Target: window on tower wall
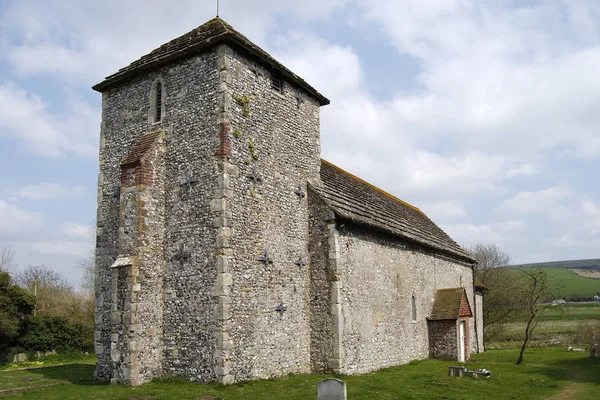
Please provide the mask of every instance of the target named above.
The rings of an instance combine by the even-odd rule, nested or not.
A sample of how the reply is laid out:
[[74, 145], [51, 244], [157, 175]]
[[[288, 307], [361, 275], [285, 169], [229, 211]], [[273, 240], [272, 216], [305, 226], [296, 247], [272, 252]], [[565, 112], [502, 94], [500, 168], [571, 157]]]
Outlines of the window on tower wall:
[[162, 84], [158, 81], [156, 88], [156, 102], [155, 100], [156, 108], [156, 115], [155, 122], [157, 122], [161, 121], [162, 117], [162, 113], [161, 109], [162, 105]]
[[161, 122], [164, 118], [165, 114], [165, 106], [164, 102], [165, 98], [165, 90], [164, 85], [162, 79], [158, 78], [153, 84], [151, 89], [150, 98], [150, 106], [149, 119], [150, 123], [157, 123]]
[[271, 88], [275, 91], [279, 93], [282, 93], [283, 91], [283, 80], [279, 76], [272, 74], [271, 77]]
[[416, 302], [416, 300], [414, 294], [411, 298], [411, 317], [412, 321], [416, 321], [417, 317]]

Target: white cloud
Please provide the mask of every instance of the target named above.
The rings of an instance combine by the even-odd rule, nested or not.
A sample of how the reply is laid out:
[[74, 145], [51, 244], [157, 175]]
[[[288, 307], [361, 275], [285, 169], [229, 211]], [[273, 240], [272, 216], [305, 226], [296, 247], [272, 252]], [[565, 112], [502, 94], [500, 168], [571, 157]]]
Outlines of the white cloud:
[[436, 118], [430, 118], [436, 112], [427, 105], [435, 103], [434, 97], [419, 103], [414, 99], [398, 96], [389, 101], [382, 101], [375, 98], [368, 92], [360, 59], [352, 48], [331, 44], [308, 33], [293, 32], [289, 36], [279, 37], [274, 55], [331, 99], [332, 104], [322, 109], [321, 125], [323, 157], [414, 204], [436, 202], [441, 198], [455, 200], [474, 194], [488, 196], [505, 192], [501, 183], [512, 178], [536, 175], [537, 169], [530, 161], [525, 162], [511, 155], [490, 155], [480, 150], [470, 151], [466, 148], [462, 151], [446, 154], [431, 147], [431, 141], [412, 128], [416, 124], [421, 124], [431, 130], [445, 129]]
[[[0, 23], [3, 30], [5, 56], [12, 64], [19, 75], [50, 75], [60, 80], [89, 86], [164, 43], [193, 29], [215, 16], [215, 2], [201, 2], [190, 0], [172, 1], [169, 7], [164, 7], [164, 2], [159, 0], [147, 0], [143, 2], [128, 0], [106, 0], [102, 2], [87, 2], [84, 8], [79, 1], [50, 2], [39, 0], [13, 2], [8, 5]], [[264, 45], [268, 34], [276, 27], [275, 17], [280, 14], [290, 15], [303, 19], [310, 20], [326, 18], [334, 11], [345, 4], [348, 0], [333, 0], [325, 2], [314, 0], [299, 2], [291, 0], [255, 0], [249, 7], [247, 1], [231, 0], [221, 4], [221, 16], [259, 45]], [[177, 21], [170, 24], [164, 21]]]
[[460, 204], [452, 202], [446, 201], [441, 201], [443, 202], [432, 203], [425, 205], [419, 208], [433, 220], [439, 223], [445, 221], [455, 219], [466, 216], [467, 213], [464, 207]]
[[79, 198], [84, 194], [85, 190], [82, 186], [72, 186], [55, 183], [43, 182], [43, 183], [19, 187], [15, 189], [9, 190], [11, 197], [19, 199], [40, 200], [56, 200], [68, 198]]
[[580, 30], [574, 21], [592, 22], [583, 15], [599, 16], [600, 8], [590, 3], [582, 4], [571, 13], [573, 20], [564, 17], [561, 2], [544, 3], [518, 8], [505, 3], [458, 1], [434, 2], [416, 1], [362, 1], [366, 18], [365, 27], [381, 26], [398, 51], [419, 61], [422, 68], [419, 75], [420, 90], [398, 96], [397, 101], [412, 111], [410, 117], [398, 113], [398, 125], [423, 137], [451, 138], [454, 151], [465, 148], [482, 152], [527, 157], [551, 150], [572, 157], [590, 158], [600, 154], [600, 139], [596, 133], [600, 115], [594, 111], [600, 107], [600, 70], [591, 66], [600, 64], [600, 45], [590, 41], [591, 26]]
[[44, 156], [57, 157], [69, 154], [92, 157], [97, 155], [97, 138], [99, 134], [99, 110], [94, 109], [86, 103], [73, 97], [68, 98], [66, 108], [63, 112], [51, 111], [47, 102], [37, 95], [30, 93], [13, 83], [0, 84], [0, 107], [3, 111], [3, 116], [0, 120], [0, 134], [23, 142], [27, 150]]
[[30, 212], [23, 209], [17, 205], [8, 203], [0, 199], [0, 239], [7, 242], [20, 238], [24, 238], [32, 235], [45, 228], [45, 218], [39, 212]]
[[456, 241], [461, 244], [466, 246], [481, 243], [492, 243], [502, 247], [510, 242], [519, 240], [519, 235], [523, 233], [527, 227], [527, 223], [522, 220], [512, 220], [508, 221], [481, 225], [469, 224], [454, 224], [442, 225], [442, 229], [446, 232]]
[[503, 201], [497, 209], [504, 212], [510, 212], [523, 214], [534, 213], [551, 213], [555, 211], [555, 207], [574, 196], [573, 191], [564, 185], [560, 185], [537, 191], [522, 191]]
[[73, 258], [83, 259], [89, 255], [89, 243], [84, 241], [45, 241], [43, 242], [38, 242], [31, 244], [30, 248], [34, 251], [42, 254], [49, 255], [65, 256]]
[[600, 214], [600, 208], [593, 202], [589, 200], [584, 200], [581, 205], [583, 211], [586, 215], [591, 216], [599, 216]]
[[76, 223], [69, 222], [63, 224], [61, 228], [62, 233], [70, 237], [89, 241], [93, 239], [93, 229], [89, 226], [83, 225]]

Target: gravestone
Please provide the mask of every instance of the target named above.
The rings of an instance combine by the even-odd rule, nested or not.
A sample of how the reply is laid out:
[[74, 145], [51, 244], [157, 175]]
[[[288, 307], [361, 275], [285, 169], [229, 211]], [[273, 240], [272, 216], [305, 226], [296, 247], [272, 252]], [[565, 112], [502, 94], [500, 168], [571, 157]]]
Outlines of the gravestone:
[[459, 376], [461, 377], [466, 375], [466, 372], [469, 370], [465, 367], [459, 366], [449, 366], [449, 376], [455, 376], [453, 377]]
[[318, 400], [347, 400], [347, 396], [346, 385], [343, 381], [336, 379], [331, 378], [323, 380], [318, 383]]

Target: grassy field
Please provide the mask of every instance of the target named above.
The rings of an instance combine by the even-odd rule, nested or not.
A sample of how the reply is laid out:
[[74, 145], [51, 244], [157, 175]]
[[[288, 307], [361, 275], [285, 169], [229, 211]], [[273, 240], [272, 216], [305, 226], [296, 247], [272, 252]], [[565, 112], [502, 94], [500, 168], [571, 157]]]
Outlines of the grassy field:
[[569, 269], [569, 270], [577, 275], [581, 276], [585, 278], [600, 279], [600, 269]]
[[558, 297], [592, 297], [600, 291], [600, 279], [587, 278], [580, 276], [572, 272], [565, 268], [544, 268], [544, 271], [546, 271], [551, 279], [551, 285], [555, 287], [565, 286], [563, 292]]
[[[566, 345], [578, 346], [585, 345], [588, 343], [579, 343], [578, 334], [585, 328], [594, 327], [600, 331], [600, 303], [580, 304], [574, 304], [570, 303], [565, 305], [551, 306], [545, 306], [543, 315], [533, 334], [532, 346], [559, 345]], [[526, 324], [525, 321], [516, 318], [503, 325], [504, 329], [501, 338], [497, 338], [494, 342], [486, 343], [487, 348], [507, 348], [518, 347], [522, 343]]]
[[[465, 365], [472, 369], [484, 367], [492, 371], [492, 378], [485, 380], [477, 380], [470, 378], [453, 378], [448, 376], [448, 366], [458, 363], [433, 360], [425, 360], [364, 375], [342, 377], [348, 385], [348, 398], [352, 400], [365, 399], [528, 399], [547, 399], [567, 393], [569, 400], [596, 399], [598, 386], [600, 382], [600, 360], [589, 358], [587, 354], [567, 352], [562, 348], [533, 348], [526, 352], [524, 365], [516, 366], [517, 350], [493, 350], [473, 356], [471, 361]], [[183, 381], [151, 383], [136, 388], [93, 382], [92, 377], [94, 367], [90, 359], [68, 365], [43, 367], [37, 369], [0, 371], [0, 390], [26, 386], [57, 384], [53, 386], [5, 394], [2, 399], [125, 399], [130, 400], [189, 399], [218, 398], [226, 400], [258, 399], [263, 400], [274, 399], [297, 400], [316, 399], [316, 383], [326, 377], [322, 375], [295, 375], [278, 379], [243, 383], [225, 387], [216, 384], [204, 385]]]

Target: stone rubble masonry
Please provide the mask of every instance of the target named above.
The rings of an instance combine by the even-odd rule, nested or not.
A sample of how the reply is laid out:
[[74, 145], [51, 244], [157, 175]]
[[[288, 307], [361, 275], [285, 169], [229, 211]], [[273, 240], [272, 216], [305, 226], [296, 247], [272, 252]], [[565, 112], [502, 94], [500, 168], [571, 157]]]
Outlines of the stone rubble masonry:
[[164, 132], [158, 131], [143, 136], [137, 143], [147, 142], [142, 153], [131, 157], [121, 165], [121, 175], [119, 233], [119, 254], [127, 256], [118, 259], [111, 267], [112, 282], [111, 329], [111, 360], [113, 368], [111, 382], [137, 385], [148, 379], [161, 373], [162, 369], [163, 293], [162, 277], [164, 273], [164, 260], [163, 255], [165, 214], [164, 193], [165, 149], [163, 140]]
[[429, 341], [431, 344], [429, 351], [429, 356], [432, 358], [451, 360], [458, 360], [458, 333], [457, 320], [437, 320], [435, 321], [428, 321], [429, 329]]
[[340, 275], [338, 269], [338, 261], [340, 254], [337, 226], [335, 220], [331, 220], [328, 225], [329, 235], [328, 233], [329, 246], [328, 269], [331, 277], [330, 288], [331, 292], [330, 296], [333, 327], [332, 333], [333, 351], [329, 360], [329, 367], [334, 373], [343, 374], [346, 368], [345, 361], [345, 350], [343, 346], [344, 332], [344, 318], [342, 310], [341, 287]]
[[[311, 291], [309, 267], [294, 264], [298, 259], [308, 259], [308, 199], [295, 193], [298, 186], [306, 193], [308, 180], [319, 176], [319, 102], [286, 81], [280, 93], [271, 89], [271, 72], [224, 44], [124, 81], [103, 93], [98, 204], [96, 333], [95, 342], [98, 358], [96, 377], [118, 383], [140, 384], [159, 374], [180, 374], [199, 381], [219, 381], [226, 384], [240, 380], [311, 371], [310, 360], [311, 337], [308, 297]], [[159, 157], [129, 161], [128, 157], [151, 133], [161, 131], [160, 145], [147, 151]], [[152, 124], [151, 91], [157, 80], [162, 83], [164, 111], [162, 121]], [[274, 262], [263, 264], [257, 260], [267, 249]], [[253, 166], [262, 179], [257, 183], [248, 178]], [[287, 308], [283, 313], [274, 312], [280, 302]], [[180, 181], [191, 176], [193, 180], [187, 185]], [[239, 98], [248, 99], [243, 108]]]
[[[310, 271], [310, 315], [311, 345], [310, 354], [312, 371], [323, 373], [331, 371], [333, 362], [333, 346], [335, 345], [339, 353], [339, 330], [338, 332], [337, 341], [332, 340], [334, 336], [333, 331], [334, 327], [332, 309], [332, 293], [331, 286], [336, 278], [329, 261], [330, 253], [330, 224], [335, 222], [335, 215], [323, 202], [311, 186], [319, 183], [311, 182], [307, 195], [309, 206], [309, 258], [308, 263]], [[335, 366], [339, 366], [339, 357], [335, 362]], [[335, 254], [335, 247], [331, 250]]]
[[[134, 384], [144, 383], [159, 374], [183, 374], [195, 380], [209, 381], [217, 379], [217, 345], [224, 341], [216, 335], [219, 325], [215, 316], [215, 309], [223, 304], [213, 291], [217, 277], [217, 239], [227, 233], [212, 227], [215, 217], [210, 205], [223, 178], [215, 153], [220, 145], [218, 118], [219, 71], [217, 67], [218, 52], [215, 48], [129, 79], [103, 92], [100, 152], [96, 263], [96, 315], [95, 347], [98, 358], [96, 373], [97, 379]], [[121, 164], [138, 142], [148, 134], [161, 130], [162, 143], [153, 150], [158, 158], [152, 161], [151, 174], [142, 168], [140, 176], [130, 181], [136, 170], [121, 169]], [[159, 79], [163, 82], [164, 115], [160, 122], [152, 123], [150, 101], [151, 87]], [[189, 170], [197, 182], [189, 185], [180, 185], [181, 175]], [[119, 257], [137, 261], [128, 266], [111, 267]], [[182, 244], [189, 257], [180, 259], [176, 256]], [[120, 185], [132, 182], [130, 187]]]
[[217, 300], [215, 307], [216, 366], [215, 371], [217, 380], [224, 384], [230, 384], [234, 382], [234, 378], [230, 371], [230, 352], [233, 346], [229, 336], [231, 328], [230, 307], [231, 301], [230, 294], [232, 282], [232, 275], [230, 271], [230, 261], [232, 254], [231, 243], [231, 218], [230, 203], [232, 196], [230, 185], [230, 176], [239, 176], [238, 169], [228, 161], [231, 149], [228, 137], [230, 132], [229, 119], [230, 105], [228, 89], [230, 78], [228, 50], [225, 46], [219, 46], [217, 64], [220, 82], [218, 94], [219, 104], [218, 117], [220, 146], [216, 153], [218, 168], [218, 186], [210, 205], [214, 218], [214, 227], [216, 231], [216, 242], [217, 272], [212, 294]]
[[[340, 329], [342, 341], [341, 363], [346, 374], [363, 373], [389, 366], [404, 364], [416, 359], [426, 359], [429, 355], [429, 347], [427, 318], [432, 311], [436, 289], [459, 287], [462, 278], [470, 304], [473, 304], [472, 270], [470, 266], [432, 254], [419, 246], [410, 245], [386, 234], [376, 232], [341, 220], [335, 233], [337, 239], [336, 276], [340, 286], [339, 301], [342, 312]], [[416, 319], [412, 321], [411, 308], [412, 295], [416, 300]], [[469, 341], [467, 348], [472, 348]]]
[[[308, 199], [294, 193], [299, 186], [307, 193], [307, 179], [318, 179], [320, 166], [319, 117], [319, 102], [285, 80], [281, 93], [271, 88], [271, 72], [231, 48], [226, 48], [224, 65], [228, 68], [222, 83], [229, 95], [225, 99], [229, 101], [230, 149], [229, 162], [238, 173], [227, 176], [231, 197], [228, 202], [231, 219], [231, 235], [228, 239], [231, 253], [228, 264], [231, 279], [229, 312], [230, 322], [228, 336], [230, 343], [228, 371], [235, 381], [270, 377], [291, 373], [311, 372], [311, 324], [308, 299], [311, 292], [309, 267], [294, 264], [300, 259], [309, 260]], [[258, 261], [266, 250], [273, 263]], [[254, 170], [261, 177], [257, 183], [249, 177]], [[281, 304], [287, 309], [283, 312], [276, 312], [275, 308]]]
[[[433, 358], [451, 360], [456, 360], [460, 359], [460, 349], [458, 345], [460, 340], [459, 327], [460, 322], [465, 321], [465, 349], [470, 349], [471, 337], [469, 326], [472, 322], [472, 318], [460, 318], [457, 320], [444, 320], [428, 321], [429, 331], [429, 338], [430, 346], [429, 357]], [[466, 361], [470, 358], [471, 350], [466, 352]]]

